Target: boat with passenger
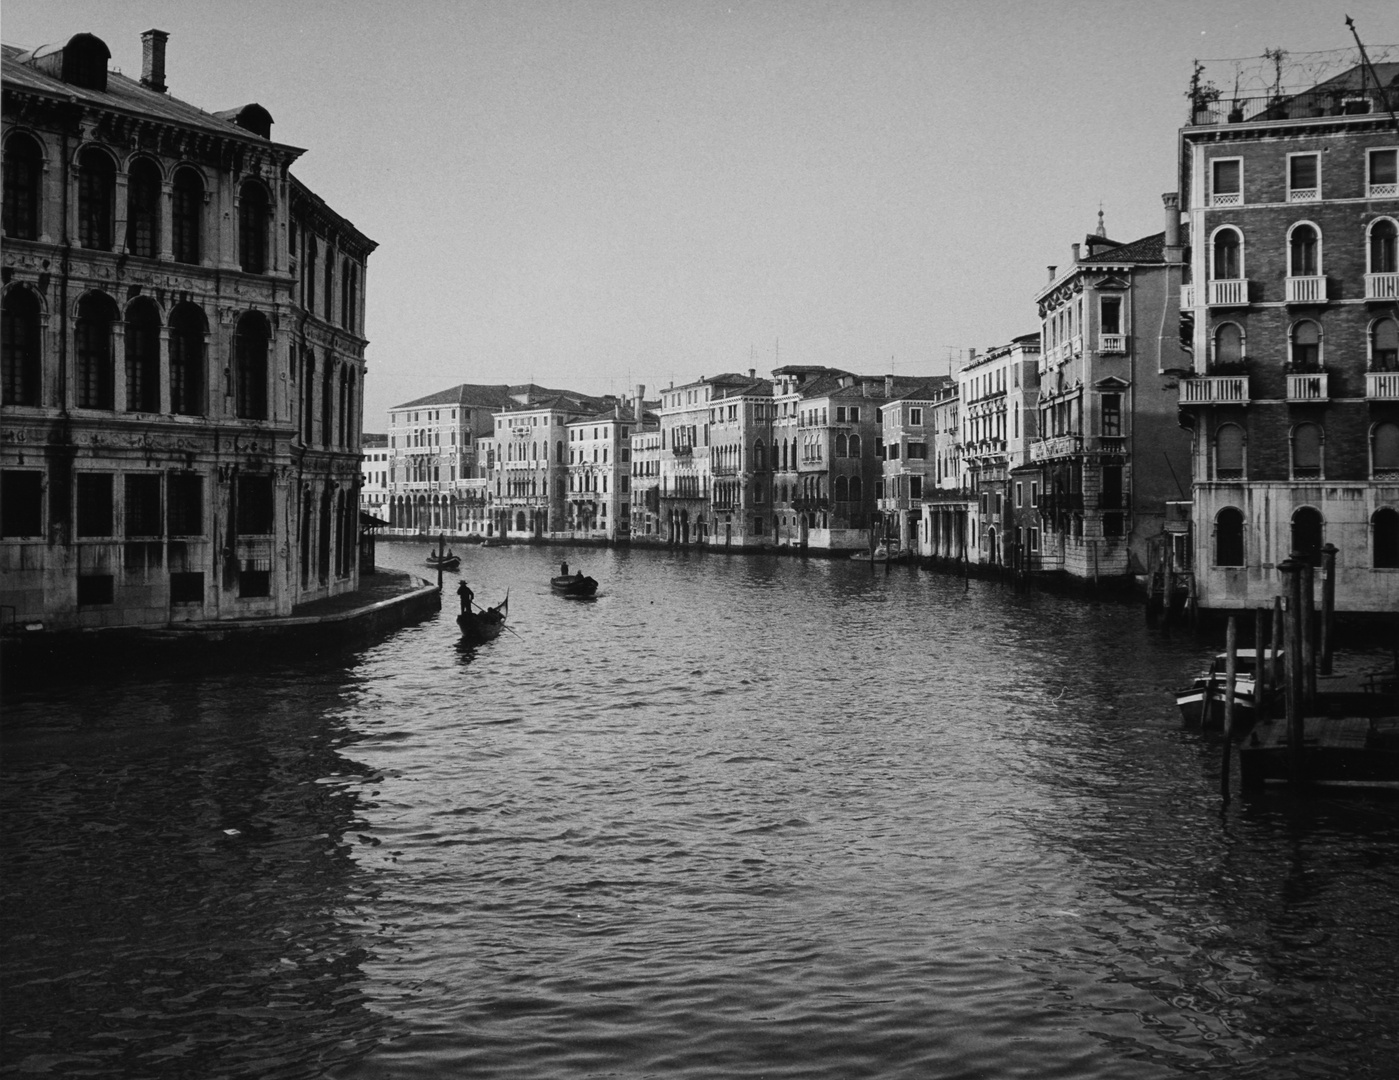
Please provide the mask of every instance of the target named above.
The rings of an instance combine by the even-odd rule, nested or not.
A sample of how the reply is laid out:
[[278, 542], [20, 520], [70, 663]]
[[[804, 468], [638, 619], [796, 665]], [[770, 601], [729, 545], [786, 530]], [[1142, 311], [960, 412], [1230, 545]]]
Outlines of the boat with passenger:
[[506, 619], [508, 615], [508, 596], [499, 604], [489, 609], [467, 610], [460, 613], [457, 619], [464, 643], [479, 643], [492, 640], [499, 636], [505, 628]]
[[[1176, 703], [1186, 724], [1210, 727], [1223, 727], [1227, 681], [1227, 653], [1219, 653], [1213, 659], [1209, 668], [1194, 679], [1190, 685], [1175, 692]], [[1258, 651], [1253, 649], [1238, 649], [1236, 653], [1234, 685], [1234, 724], [1237, 729], [1251, 724], [1256, 720], [1257, 704]], [[1264, 664], [1272, 664], [1274, 656], [1273, 650], [1265, 648], [1262, 652]], [[1280, 662], [1283, 653], [1279, 651], [1277, 655]]]
[[594, 595], [598, 586], [597, 581], [590, 576], [583, 575], [582, 571], [578, 570], [570, 574], [568, 565], [565, 561], [561, 566], [560, 574], [551, 578], [551, 588], [554, 593], [565, 596], [574, 597], [590, 597]]
[[461, 558], [457, 556], [449, 549], [444, 553], [436, 551], [429, 551], [425, 564], [431, 569], [454, 570], [460, 566]]

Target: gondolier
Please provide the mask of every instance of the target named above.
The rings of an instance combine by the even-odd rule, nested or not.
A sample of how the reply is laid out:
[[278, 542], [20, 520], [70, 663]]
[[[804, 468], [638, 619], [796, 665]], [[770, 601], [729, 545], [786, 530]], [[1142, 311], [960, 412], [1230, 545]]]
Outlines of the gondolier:
[[474, 598], [474, 593], [470, 588], [465, 579], [460, 582], [457, 592], [461, 602], [461, 611], [464, 613], [469, 611]]

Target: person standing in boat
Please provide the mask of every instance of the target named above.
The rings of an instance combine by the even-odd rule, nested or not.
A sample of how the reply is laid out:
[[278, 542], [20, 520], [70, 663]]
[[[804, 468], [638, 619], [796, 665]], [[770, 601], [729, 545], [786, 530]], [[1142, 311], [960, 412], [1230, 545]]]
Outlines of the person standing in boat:
[[461, 604], [461, 611], [464, 613], [468, 612], [474, 599], [474, 594], [464, 578], [460, 583], [457, 591]]
[[568, 563], [565, 561], [561, 563], [560, 576], [567, 577], [569, 573]]

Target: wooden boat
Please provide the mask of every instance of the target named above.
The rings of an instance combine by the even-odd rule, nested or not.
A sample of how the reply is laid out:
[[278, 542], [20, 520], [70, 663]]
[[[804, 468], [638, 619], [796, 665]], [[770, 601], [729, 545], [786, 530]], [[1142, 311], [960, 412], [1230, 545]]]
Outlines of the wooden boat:
[[584, 576], [580, 571], [572, 575], [562, 575], [551, 577], [551, 588], [556, 594], [574, 597], [590, 597], [596, 592], [598, 584], [596, 580], [589, 576]]
[[490, 548], [506, 546], [507, 542], [502, 538], [495, 536], [488, 536], [481, 539], [481, 546]]
[[[1175, 692], [1176, 702], [1185, 723], [1210, 727], [1223, 727], [1227, 678], [1227, 653], [1218, 653], [1207, 670], [1196, 678], [1191, 685]], [[1236, 652], [1236, 668], [1234, 688], [1234, 721], [1237, 728], [1247, 727], [1253, 723], [1257, 715], [1256, 685], [1257, 665], [1256, 650], [1239, 648]], [[1264, 663], [1271, 663], [1273, 654], [1271, 650], [1264, 650]], [[1207, 693], [1209, 698], [1208, 715], [1204, 712]]]
[[457, 619], [464, 642], [475, 643], [489, 641], [499, 636], [505, 628], [505, 624], [508, 613], [508, 597], [493, 608], [462, 612]]
[[876, 563], [896, 562], [907, 558], [907, 553], [902, 551], [896, 546], [892, 546], [881, 543], [871, 551], [857, 551], [850, 556], [853, 561], [870, 561]]
[[450, 552], [440, 555], [436, 552], [429, 552], [426, 562], [427, 566], [432, 569], [453, 570], [459, 568], [461, 561], [460, 557]]

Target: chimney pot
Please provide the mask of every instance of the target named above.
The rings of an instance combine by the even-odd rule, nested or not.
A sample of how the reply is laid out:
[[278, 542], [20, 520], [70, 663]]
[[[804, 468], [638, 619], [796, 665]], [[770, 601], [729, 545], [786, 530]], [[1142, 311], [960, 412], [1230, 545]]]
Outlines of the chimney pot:
[[165, 79], [165, 56], [168, 33], [157, 29], [152, 29], [142, 33], [143, 57], [141, 84], [159, 93], [164, 93], [167, 89]]
[[1057, 267], [1054, 265], [1048, 265], [1047, 269], [1048, 271], [1048, 279], [1051, 283], [1055, 279]]
[[1081, 246], [1078, 242], [1071, 245], [1073, 262], [1076, 263], [1080, 261], [1080, 250]]

